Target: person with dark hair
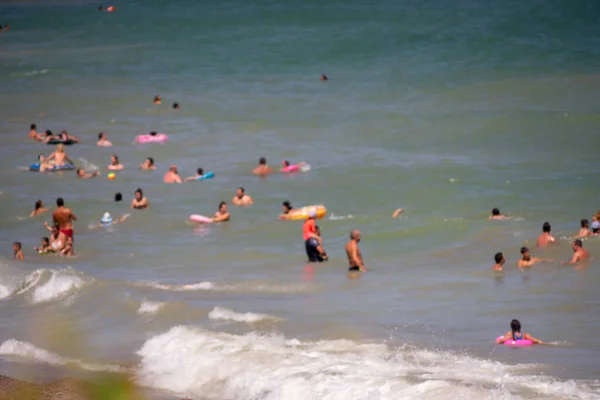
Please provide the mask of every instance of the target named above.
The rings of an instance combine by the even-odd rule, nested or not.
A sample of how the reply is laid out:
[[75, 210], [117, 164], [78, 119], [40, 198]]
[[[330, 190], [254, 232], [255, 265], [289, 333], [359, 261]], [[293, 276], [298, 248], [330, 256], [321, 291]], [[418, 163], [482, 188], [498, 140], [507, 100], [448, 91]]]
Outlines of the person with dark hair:
[[184, 182], [188, 182], [200, 180], [204, 175], [204, 173], [203, 168], [197, 168], [196, 174], [193, 176], [186, 177], [184, 180]]
[[259, 160], [259, 165], [251, 172], [256, 175], [266, 175], [272, 173], [273, 171], [267, 164], [267, 159], [264, 157], [260, 157]]
[[30, 131], [27, 137], [36, 141], [42, 141], [43, 139], [42, 135], [37, 132], [37, 128], [36, 124], [31, 124], [30, 127]]
[[59, 225], [55, 224], [51, 226], [45, 221], [45, 226], [51, 233], [49, 240], [50, 246], [54, 252], [58, 252], [64, 248], [66, 241], [66, 237], [59, 229]]
[[157, 105], [160, 105], [162, 102], [161, 96], [160, 95], [156, 95], [154, 98], [153, 103]]
[[80, 140], [77, 138], [71, 135], [70, 136], [66, 130], [63, 130], [59, 136], [60, 139], [65, 142], [70, 140], [73, 143], [80, 143]]
[[489, 215], [489, 220], [504, 220], [509, 219], [509, 217], [501, 214], [499, 209], [497, 208], [493, 208], [490, 217]]
[[580, 262], [585, 261], [589, 259], [589, 253], [587, 250], [583, 249], [583, 244], [581, 240], [577, 239], [572, 242], [572, 248], [574, 253], [570, 261], [561, 263], [564, 264], [576, 264]]
[[110, 147], [114, 145], [107, 139], [107, 135], [103, 132], [98, 133], [98, 137], [97, 146], [102, 147]]
[[155, 170], [156, 168], [156, 166], [154, 164], [154, 159], [151, 157], [147, 157], [142, 164], [140, 164], [139, 168], [143, 170]]
[[122, 200], [122, 194], [120, 192], [116, 192], [118, 193], [115, 193], [114, 200], [116, 202], [121, 202]]
[[498, 339], [497, 339], [496, 343], [501, 344], [507, 341], [525, 340], [529, 340], [536, 344], [543, 344], [544, 342], [540, 340], [535, 338], [529, 334], [521, 331], [521, 324], [518, 320], [514, 319], [510, 323], [511, 330], [504, 334], [504, 336]]
[[143, 191], [139, 188], [135, 191], [134, 198], [131, 203], [131, 209], [134, 209], [141, 210], [149, 208], [149, 204], [147, 198], [143, 196]]
[[24, 256], [22, 250], [22, 246], [21, 242], [14, 242], [13, 245], [14, 259], [17, 260], [24, 260]]
[[499, 252], [495, 254], [494, 259], [496, 264], [494, 265], [492, 269], [493, 271], [502, 272], [503, 270], [503, 266], [505, 263], [505, 259], [502, 252]]
[[53, 223], [58, 225], [59, 229], [61, 233], [68, 237], [73, 237], [73, 226], [72, 222], [77, 220], [76, 216], [72, 213], [71, 209], [65, 207], [63, 198], [60, 197], [56, 200], [57, 208], [53, 213]]
[[212, 217], [213, 222], [225, 222], [230, 220], [230, 214], [227, 209], [227, 204], [224, 200], [219, 203], [219, 207], [213, 218]]
[[238, 187], [236, 194], [233, 198], [232, 200], [232, 204], [239, 206], [243, 206], [252, 205], [253, 203], [253, 199], [247, 194], [246, 193], [244, 188], [242, 187]]
[[74, 244], [73, 237], [68, 237], [67, 236], [65, 245], [63, 249], [61, 250], [60, 255], [70, 257], [75, 256], [74, 249]]
[[537, 247], [545, 247], [552, 244], [558, 244], [558, 241], [551, 234], [551, 226], [549, 222], [544, 222], [542, 229], [542, 233], [538, 238], [536, 243]]
[[124, 169], [124, 167], [119, 161], [119, 159], [117, 155], [112, 155], [110, 159], [111, 160], [111, 164], [108, 166], [108, 170], [115, 171], [119, 171]]
[[279, 217], [280, 220], [289, 220], [290, 218], [290, 212], [293, 211], [293, 208], [290, 202], [288, 201], [284, 201], [282, 204], [283, 211], [281, 215]]
[[30, 217], [33, 217], [49, 211], [49, 209], [48, 208], [44, 208], [44, 205], [42, 200], [37, 200], [35, 203], [34, 208], [35, 209], [31, 212]]
[[40, 246], [35, 247], [35, 251], [39, 254], [46, 254], [54, 251], [51, 245], [50, 246], [49, 238], [47, 237], [42, 237]]
[[544, 262], [551, 262], [554, 260], [550, 259], [546, 259], [531, 257], [530, 249], [526, 247], [522, 247], [520, 251], [522, 255], [522, 257], [517, 263], [517, 267], [521, 268], [521, 269], [530, 267], [537, 263]]
[[574, 238], [579, 239], [594, 235], [594, 233], [589, 229], [590, 225], [588, 220], [586, 219], [582, 219], [580, 223], [581, 227], [578, 233]]
[[81, 179], [89, 179], [94, 177], [99, 176], [100, 172], [99, 171], [95, 171], [91, 173], [86, 173], [86, 171], [82, 168], [78, 168], [76, 171], [77, 177]]
[[180, 110], [180, 108], [179, 103], [175, 102], [174, 104], [173, 102], [172, 109], [175, 110]]

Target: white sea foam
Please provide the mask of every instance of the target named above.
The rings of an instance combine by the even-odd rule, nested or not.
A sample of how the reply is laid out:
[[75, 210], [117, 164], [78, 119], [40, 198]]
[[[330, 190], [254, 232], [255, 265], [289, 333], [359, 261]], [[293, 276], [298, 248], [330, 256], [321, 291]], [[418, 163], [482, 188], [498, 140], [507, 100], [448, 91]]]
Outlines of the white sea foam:
[[75, 274], [75, 272], [71, 269], [64, 269], [66, 270], [51, 271], [50, 278], [46, 281], [36, 286], [33, 292], [31, 299], [32, 303], [37, 304], [46, 302], [66, 297], [81, 288], [86, 283], [83, 279]]
[[162, 302], [156, 302], [152, 301], [144, 300], [141, 304], [138, 310], [138, 314], [147, 315], [151, 315], [155, 314], [166, 305]]
[[288, 340], [281, 336], [263, 336], [252, 333], [240, 336], [180, 326], [148, 339], [137, 353], [142, 359], [137, 373], [139, 382], [147, 386], [174, 391], [182, 395], [207, 399], [284, 399], [288, 400], [323, 399], [392, 399], [413, 398], [438, 399], [473, 398], [500, 399], [525, 398], [542, 398], [557, 395], [574, 398], [597, 398], [598, 388], [584, 382], [561, 382], [545, 376], [531, 374], [537, 366], [527, 365], [512, 366], [451, 353], [427, 351], [407, 348], [391, 348], [382, 344], [367, 344], [346, 340], [307, 342]]
[[136, 286], [147, 287], [168, 291], [197, 291], [201, 290], [212, 291], [238, 292], [245, 293], [305, 293], [314, 291], [316, 287], [314, 284], [280, 284], [260, 282], [244, 282], [233, 284], [219, 284], [212, 282], [205, 281], [191, 284], [164, 284], [156, 282], [139, 282], [135, 283]]
[[248, 312], [244, 313], [239, 313], [229, 309], [220, 307], [216, 306], [218, 307], [214, 307], [208, 315], [209, 319], [216, 320], [226, 321], [243, 322], [251, 324], [259, 322], [265, 320], [280, 320], [277, 317], [269, 315], [257, 313]]
[[0, 355], [13, 357], [21, 361], [27, 361], [55, 365], [75, 365], [80, 368], [92, 371], [124, 372], [128, 370], [118, 365], [96, 364], [83, 362], [75, 359], [65, 358], [43, 349], [37, 347], [30, 343], [19, 341], [14, 339], [10, 339], [3, 342], [0, 346]]
[[340, 220], [353, 219], [354, 217], [354, 216], [350, 214], [346, 215], [336, 215], [332, 213], [329, 217], [328, 219], [331, 220]]

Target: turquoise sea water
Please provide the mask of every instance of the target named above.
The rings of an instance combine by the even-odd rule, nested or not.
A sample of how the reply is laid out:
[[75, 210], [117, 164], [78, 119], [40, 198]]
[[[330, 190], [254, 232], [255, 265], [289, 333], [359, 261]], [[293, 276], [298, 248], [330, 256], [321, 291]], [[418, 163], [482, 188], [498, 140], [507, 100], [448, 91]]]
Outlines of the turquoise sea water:
[[[11, 24], [11, 31], [0, 34], [0, 242], [0, 373], [14, 374], [20, 365], [75, 363], [74, 370], [128, 368], [142, 385], [199, 398], [321, 399], [374, 398], [599, 398], [599, 238], [585, 240], [593, 261], [578, 269], [559, 264], [571, 256], [570, 238], [598, 208], [600, 55], [599, 6], [596, 2], [386, 1], [376, 2], [256, 2], [135, 1], [116, 3], [115, 13], [100, 13], [92, 2], [0, 2], [0, 24]], [[79, 165], [103, 171], [95, 180], [77, 180], [74, 173], [41, 174], [18, 171], [53, 147], [26, 141], [29, 123], [57, 132], [65, 128], [84, 142], [66, 149]], [[76, 259], [34, 256], [47, 217], [26, 218], [38, 197], [50, 205], [61, 195], [76, 214]], [[330, 214], [320, 222], [331, 261], [323, 265], [305, 265], [300, 223], [276, 221], [283, 199], [296, 205], [325, 204]], [[521, 245], [533, 247], [543, 221], [550, 221], [561, 245], [533, 255], [557, 260], [520, 273], [515, 266]], [[187, 222], [189, 214], [213, 214], [220, 200], [230, 200], [241, 184], [257, 203], [246, 209], [232, 208], [231, 223], [200, 228]], [[519, 318], [527, 332], [558, 345], [515, 350], [493, 345], [494, 338], [508, 330], [510, 319]], [[89, 230], [106, 211], [122, 216], [138, 186], [148, 197], [152, 207], [110, 230]], [[343, 246], [353, 228], [362, 230], [361, 248], [369, 271], [360, 280], [348, 281]], [[311, 172], [292, 176], [276, 174], [262, 181], [249, 173], [261, 155], [275, 168], [283, 158], [311, 163]], [[186, 177], [199, 167], [216, 172], [215, 180], [175, 186], [162, 184], [162, 174], [174, 163]], [[135, 136], [153, 129], [170, 135], [167, 145], [131, 145]], [[117, 154], [126, 168], [113, 182], [105, 178], [110, 154]], [[52, 339], [71, 326], [86, 339], [85, 347]], [[508, 261], [502, 275], [490, 272], [495, 252], [503, 251]], [[514, 217], [511, 221], [489, 222], [486, 217], [493, 206]], [[11, 261], [11, 242], [22, 241], [27, 261]], [[96, 134], [104, 130], [115, 147], [96, 148]], [[139, 171], [136, 166], [149, 156], [156, 160], [156, 172]], [[125, 194], [123, 204], [111, 201], [117, 190]], [[390, 219], [398, 206], [407, 210], [399, 219]], [[164, 99], [159, 107], [150, 102], [156, 93]], [[181, 111], [171, 111], [173, 101], [181, 104]]]

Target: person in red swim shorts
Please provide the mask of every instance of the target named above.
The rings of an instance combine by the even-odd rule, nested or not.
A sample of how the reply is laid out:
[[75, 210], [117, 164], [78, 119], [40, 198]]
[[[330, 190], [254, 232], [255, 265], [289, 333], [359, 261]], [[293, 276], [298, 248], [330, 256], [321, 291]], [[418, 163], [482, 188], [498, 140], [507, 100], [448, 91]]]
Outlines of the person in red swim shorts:
[[57, 224], [61, 233], [68, 237], [73, 237], [73, 227], [72, 222], [78, 219], [76, 217], [73, 213], [70, 208], [65, 208], [63, 198], [59, 198], [56, 200], [57, 208], [53, 213], [53, 224]]

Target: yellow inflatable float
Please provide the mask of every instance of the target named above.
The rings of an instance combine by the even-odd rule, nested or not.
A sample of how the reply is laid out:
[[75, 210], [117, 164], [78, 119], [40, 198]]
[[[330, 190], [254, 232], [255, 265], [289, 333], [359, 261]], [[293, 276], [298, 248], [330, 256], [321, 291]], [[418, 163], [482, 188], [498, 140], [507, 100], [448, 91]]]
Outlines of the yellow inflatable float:
[[304, 220], [309, 218], [309, 212], [313, 210], [315, 211], [317, 216], [316, 218], [319, 219], [323, 218], [327, 214], [327, 209], [322, 205], [310, 205], [312, 206], [307, 206], [300, 208], [294, 209], [289, 212], [288, 217], [289, 220]]

